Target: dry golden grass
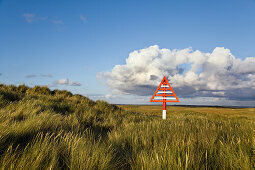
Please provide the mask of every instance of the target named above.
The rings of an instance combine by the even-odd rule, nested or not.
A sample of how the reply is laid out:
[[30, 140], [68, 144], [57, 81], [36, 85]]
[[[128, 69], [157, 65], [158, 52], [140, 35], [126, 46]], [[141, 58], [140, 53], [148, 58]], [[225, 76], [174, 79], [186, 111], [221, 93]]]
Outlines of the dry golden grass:
[[162, 106], [120, 106], [121, 108], [103, 101], [93, 101], [83, 96], [74, 95], [66, 91], [51, 91], [45, 87], [39, 87], [29, 88], [25, 86], [10, 86], [0, 85], [0, 169], [100, 169], [224, 169], [255, 169], [255, 119], [254, 108], [241, 109], [200, 107], [195, 108], [185, 107], [167, 106], [167, 120], [161, 119]]
[[[255, 117], [255, 108], [235, 108], [211, 107], [198, 107], [174, 106], [168, 105], [167, 108], [167, 115], [170, 116], [171, 114], [175, 114], [189, 112], [193, 112], [205, 114], [214, 114], [229, 116], [242, 116]], [[162, 113], [162, 106], [158, 105], [117, 105], [120, 107], [124, 109], [125, 110], [134, 112], [145, 113], [143, 114], [161, 115]]]

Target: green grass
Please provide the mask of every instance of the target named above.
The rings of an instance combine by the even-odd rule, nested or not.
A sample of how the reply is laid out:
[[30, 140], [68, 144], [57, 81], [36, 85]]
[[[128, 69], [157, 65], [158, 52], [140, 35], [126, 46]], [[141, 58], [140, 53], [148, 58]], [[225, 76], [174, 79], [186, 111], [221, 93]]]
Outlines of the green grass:
[[103, 101], [93, 101], [83, 96], [74, 95], [67, 91], [56, 90], [52, 91], [45, 87], [39, 87], [29, 88], [23, 85], [18, 87], [12, 86], [0, 85], [0, 169], [255, 169], [255, 108], [238, 109], [226, 108], [209, 108], [167, 107], [167, 120], [161, 120], [161, 106], [118, 106], [109, 104]]

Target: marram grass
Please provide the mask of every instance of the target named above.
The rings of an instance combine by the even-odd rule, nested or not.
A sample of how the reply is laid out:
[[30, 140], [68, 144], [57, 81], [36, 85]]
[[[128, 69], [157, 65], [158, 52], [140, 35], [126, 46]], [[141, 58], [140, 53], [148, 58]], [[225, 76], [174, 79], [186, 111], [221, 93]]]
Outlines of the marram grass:
[[39, 87], [29, 88], [23, 85], [18, 87], [12, 86], [0, 85], [0, 169], [154, 169], [255, 169], [255, 109], [199, 108], [168, 107], [167, 120], [161, 120], [161, 107], [153, 106], [118, 106], [109, 104], [103, 101], [95, 102], [85, 97], [78, 95], [73, 95], [69, 92], [57, 90], [51, 91], [45, 87]]

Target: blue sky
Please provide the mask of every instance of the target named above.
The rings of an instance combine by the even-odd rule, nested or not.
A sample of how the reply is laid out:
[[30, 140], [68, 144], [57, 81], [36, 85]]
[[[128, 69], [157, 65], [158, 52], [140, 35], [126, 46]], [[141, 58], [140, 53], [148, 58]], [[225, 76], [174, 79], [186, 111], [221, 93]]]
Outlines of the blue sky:
[[[244, 60], [248, 57], [255, 57], [255, 0], [205, 0], [143, 1], [116, 1], [111, 0], [105, 1], [90, 0], [92, 1], [36, 0], [0, 0], [0, 83], [13, 84], [19, 84], [24, 83], [30, 86], [37, 85], [50, 85], [54, 88], [65, 89], [89, 96], [93, 99], [104, 99], [112, 103], [130, 103], [135, 102], [148, 104], [146, 97], [129, 94], [129, 95], [114, 93], [112, 87], [103, 80], [98, 78], [99, 74], [109, 72], [117, 65], [124, 65], [130, 53], [135, 50], [144, 49], [153, 45], [158, 45], [160, 49], [185, 49], [190, 47], [194, 50], [198, 50], [204, 53], [211, 53], [217, 47], [223, 47], [230, 50], [235, 57]], [[232, 101], [228, 104], [239, 105], [238, 101]], [[197, 104], [203, 99], [196, 98]], [[183, 104], [190, 104], [189, 99]], [[209, 104], [213, 98], [209, 98]], [[251, 99], [250, 104], [255, 103]]]

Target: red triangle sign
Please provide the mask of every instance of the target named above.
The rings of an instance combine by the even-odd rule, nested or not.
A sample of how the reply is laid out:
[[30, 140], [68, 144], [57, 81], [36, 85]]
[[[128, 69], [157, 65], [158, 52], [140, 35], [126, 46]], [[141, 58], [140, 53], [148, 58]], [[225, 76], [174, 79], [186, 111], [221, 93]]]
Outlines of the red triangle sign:
[[150, 102], [164, 102], [162, 103], [169, 102], [179, 102], [179, 100], [176, 95], [168, 81], [165, 76], [164, 77], [158, 87], [151, 99]]

